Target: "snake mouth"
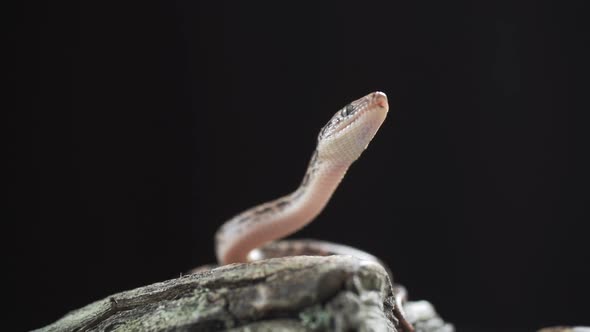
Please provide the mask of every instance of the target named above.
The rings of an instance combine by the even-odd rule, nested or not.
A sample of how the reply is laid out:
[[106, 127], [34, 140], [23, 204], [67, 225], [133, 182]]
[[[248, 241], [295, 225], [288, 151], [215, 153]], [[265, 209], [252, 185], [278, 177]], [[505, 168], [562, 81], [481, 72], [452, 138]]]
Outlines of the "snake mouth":
[[350, 118], [344, 119], [332, 131], [329, 136], [337, 135], [351, 126], [366, 115], [375, 111], [383, 111], [387, 113], [389, 108], [386, 94], [378, 91], [379, 92], [374, 92], [351, 103], [357, 110]]

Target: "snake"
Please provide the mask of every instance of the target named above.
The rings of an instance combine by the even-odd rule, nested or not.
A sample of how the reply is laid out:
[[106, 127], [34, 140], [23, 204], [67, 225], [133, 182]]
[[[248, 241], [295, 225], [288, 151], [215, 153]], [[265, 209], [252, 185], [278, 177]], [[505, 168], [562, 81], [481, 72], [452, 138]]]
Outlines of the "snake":
[[[380, 263], [392, 277], [390, 270], [385, 264], [374, 256], [361, 250], [344, 245], [315, 240], [279, 240], [299, 230], [313, 221], [321, 212], [329, 201], [353, 162], [357, 160], [369, 144], [385, 120], [389, 109], [387, 95], [382, 92], [373, 92], [348, 104], [335, 113], [318, 134], [316, 147], [313, 153], [302, 181], [296, 190], [286, 196], [255, 206], [236, 215], [223, 224], [218, 230], [215, 236], [215, 251], [219, 265], [235, 263], [245, 263], [270, 258], [299, 255], [351, 255], [363, 260]], [[405, 300], [405, 290], [400, 285], [395, 293], [394, 315], [405, 331], [413, 331], [412, 324], [406, 320], [402, 305]]]

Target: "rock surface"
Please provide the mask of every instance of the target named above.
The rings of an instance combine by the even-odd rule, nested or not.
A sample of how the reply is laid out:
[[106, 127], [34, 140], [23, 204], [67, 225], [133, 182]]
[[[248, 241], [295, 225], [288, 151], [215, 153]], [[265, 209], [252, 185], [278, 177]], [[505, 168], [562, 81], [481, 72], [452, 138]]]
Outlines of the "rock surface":
[[[392, 313], [394, 302], [392, 290], [387, 272], [378, 264], [359, 260], [349, 256], [300, 256], [273, 259], [247, 264], [233, 264], [116, 294], [69, 313], [58, 321], [36, 331], [259, 331], [399, 331], [398, 323]], [[453, 332], [453, 326], [443, 321], [427, 301], [407, 302], [404, 307], [407, 316], [419, 332]]]

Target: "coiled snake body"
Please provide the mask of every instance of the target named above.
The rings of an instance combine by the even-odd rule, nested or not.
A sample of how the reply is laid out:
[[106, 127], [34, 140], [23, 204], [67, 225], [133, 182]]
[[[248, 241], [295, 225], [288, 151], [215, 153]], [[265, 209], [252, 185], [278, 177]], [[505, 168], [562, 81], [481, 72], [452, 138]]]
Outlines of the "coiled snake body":
[[[323, 209], [351, 165], [367, 147], [385, 119], [389, 108], [386, 95], [381, 92], [374, 92], [347, 105], [336, 113], [320, 131], [317, 144], [302, 182], [298, 188], [291, 194], [249, 209], [235, 216], [220, 227], [216, 235], [216, 253], [219, 264], [245, 262], [273, 257], [289, 256], [305, 254], [318, 255], [344, 254], [355, 256], [361, 259], [375, 261], [386, 266], [373, 256], [362, 251], [346, 246], [321, 241], [305, 240], [275, 241], [291, 234], [311, 222]], [[397, 293], [394, 313], [406, 330], [412, 331], [411, 325], [404, 317], [401, 305], [405, 292], [400, 288]]]

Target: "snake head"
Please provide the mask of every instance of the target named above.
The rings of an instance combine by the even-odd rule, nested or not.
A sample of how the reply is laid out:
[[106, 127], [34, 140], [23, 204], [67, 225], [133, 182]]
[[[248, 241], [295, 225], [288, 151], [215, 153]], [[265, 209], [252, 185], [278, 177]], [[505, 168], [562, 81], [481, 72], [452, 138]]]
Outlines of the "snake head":
[[318, 137], [318, 153], [324, 160], [328, 160], [346, 165], [356, 160], [366, 148], [378, 130], [385, 119], [389, 108], [387, 97], [383, 92], [374, 92], [352, 102], [337, 112], [327, 124], [322, 129]]

